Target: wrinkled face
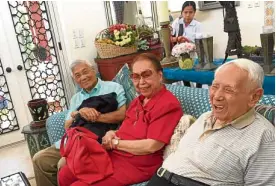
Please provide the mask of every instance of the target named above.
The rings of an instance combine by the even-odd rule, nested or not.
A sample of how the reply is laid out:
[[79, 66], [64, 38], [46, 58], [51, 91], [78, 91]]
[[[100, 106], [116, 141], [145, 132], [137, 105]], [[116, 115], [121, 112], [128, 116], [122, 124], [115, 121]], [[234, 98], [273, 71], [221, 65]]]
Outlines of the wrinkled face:
[[185, 23], [189, 23], [193, 20], [195, 13], [195, 12], [192, 6], [187, 6], [187, 8], [186, 6], [182, 12], [182, 16], [184, 19]]
[[92, 90], [92, 88], [96, 85], [97, 81], [95, 70], [86, 64], [84, 63], [82, 63], [75, 66], [72, 71], [73, 75], [73, 77], [76, 82], [80, 87], [84, 89], [88, 92]]
[[211, 104], [214, 116], [220, 121], [227, 122], [233, 121], [233, 120], [246, 113], [249, 109], [253, 107], [262, 95], [262, 88], [257, 89], [252, 87], [250, 82], [248, 79], [248, 72], [243, 70], [232, 64], [224, 67], [217, 73], [210, 89], [210, 96]]
[[138, 92], [147, 98], [151, 98], [153, 96], [163, 87], [162, 82], [162, 75], [163, 75], [161, 71], [157, 72], [151, 62], [147, 60], [142, 60], [140, 61], [136, 61], [132, 67], [132, 71], [131, 78], [135, 87], [137, 92]]

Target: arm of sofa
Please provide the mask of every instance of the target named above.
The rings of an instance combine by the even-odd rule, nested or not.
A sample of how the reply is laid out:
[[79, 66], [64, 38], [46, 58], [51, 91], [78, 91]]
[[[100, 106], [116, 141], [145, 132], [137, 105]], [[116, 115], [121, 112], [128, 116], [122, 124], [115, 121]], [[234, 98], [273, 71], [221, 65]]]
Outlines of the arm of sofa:
[[64, 127], [65, 118], [68, 112], [69, 111], [65, 111], [63, 112], [57, 113], [49, 117], [46, 122], [46, 127], [49, 139], [51, 143], [52, 144], [59, 140], [60, 140], [64, 133], [65, 132]]

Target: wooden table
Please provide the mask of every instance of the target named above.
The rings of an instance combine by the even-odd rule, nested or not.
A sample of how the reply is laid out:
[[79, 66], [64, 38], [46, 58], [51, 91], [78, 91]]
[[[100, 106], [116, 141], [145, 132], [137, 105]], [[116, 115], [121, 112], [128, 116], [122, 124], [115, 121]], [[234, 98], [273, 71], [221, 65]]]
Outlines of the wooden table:
[[122, 67], [126, 63], [130, 65], [132, 64], [134, 58], [140, 54], [145, 53], [151, 53], [155, 55], [161, 60], [163, 57], [163, 47], [160, 45], [155, 45], [157, 46], [153, 46], [150, 50], [145, 51], [141, 51], [131, 54], [123, 56], [121, 56], [113, 58], [109, 58], [105, 59], [95, 58], [95, 62], [97, 63], [99, 72], [100, 72], [101, 78], [103, 80], [109, 81], [112, 80]]

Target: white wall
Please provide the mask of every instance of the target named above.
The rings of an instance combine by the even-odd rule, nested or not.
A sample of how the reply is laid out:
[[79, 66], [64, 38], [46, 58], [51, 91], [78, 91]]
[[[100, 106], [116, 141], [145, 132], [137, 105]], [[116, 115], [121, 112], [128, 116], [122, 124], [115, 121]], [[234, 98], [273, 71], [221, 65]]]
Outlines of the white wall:
[[[262, 31], [262, 27], [264, 24], [264, 2], [260, 0], [260, 7], [254, 7], [254, 1], [240, 1], [240, 6], [236, 7], [240, 28], [241, 29], [242, 45], [247, 45], [254, 46], [256, 45], [261, 46], [260, 38], [260, 34]], [[203, 29], [204, 32], [214, 36], [214, 58], [224, 58], [225, 52], [226, 47], [228, 39], [228, 34], [223, 31], [223, 16], [222, 9], [212, 9], [214, 10], [200, 11], [198, 10], [196, 13], [196, 19], [202, 23]], [[177, 6], [169, 4], [169, 8], [171, 8], [175, 11]], [[253, 8], [248, 8], [249, 3], [253, 3]], [[179, 16], [180, 12], [175, 12], [174, 17]], [[179, 7], [179, 11], [181, 11], [182, 3]], [[169, 3], [177, 3], [173, 1]]]
[[[58, 1], [57, 4], [59, 15], [62, 25], [69, 63], [78, 58], [85, 59], [92, 61], [96, 56], [97, 53], [94, 44], [95, 37], [99, 31], [107, 27], [103, 1], [67, 1], [69, 2], [62, 1]], [[248, 3], [254, 3], [254, 1], [240, 1], [240, 6], [236, 7], [242, 36], [242, 45], [260, 45], [260, 38], [259, 34], [261, 33], [264, 20], [264, 2], [260, 0], [260, 7], [248, 8]], [[222, 9], [212, 9], [214, 10], [201, 11], [197, 11], [196, 15], [196, 19], [202, 23], [204, 32], [208, 33], [214, 36], [214, 58], [223, 58], [228, 39], [228, 35], [223, 30], [223, 20]], [[82, 29], [84, 33], [84, 40], [86, 47], [74, 49], [73, 29]], [[169, 1], [169, 8], [173, 11], [177, 11], [177, 6], [180, 12], [183, 2], [173, 1]], [[178, 12], [174, 13], [174, 17], [180, 16]]]
[[[63, 34], [65, 40], [65, 44], [68, 58], [70, 63], [76, 59], [85, 59], [94, 62], [94, 58], [96, 57], [97, 53], [96, 49], [94, 45], [94, 40], [97, 34], [103, 29], [107, 27], [106, 16], [105, 18], [104, 1], [57, 1], [57, 6]], [[73, 30], [77, 30], [75, 29], [80, 30], [79, 29], [83, 30], [85, 47], [81, 48], [75, 48], [75, 41], [73, 38]]]

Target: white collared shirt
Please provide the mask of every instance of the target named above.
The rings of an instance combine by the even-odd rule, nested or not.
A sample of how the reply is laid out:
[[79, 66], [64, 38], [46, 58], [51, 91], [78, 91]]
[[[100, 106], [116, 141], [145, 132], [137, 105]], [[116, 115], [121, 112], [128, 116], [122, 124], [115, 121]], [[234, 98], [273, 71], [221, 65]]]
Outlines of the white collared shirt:
[[178, 18], [173, 21], [172, 26], [173, 29], [171, 34], [177, 36], [178, 36], [179, 29], [179, 25], [182, 24], [183, 24], [183, 36], [187, 37], [190, 41], [194, 42], [196, 37], [196, 34], [201, 34], [201, 23], [195, 20], [192, 20], [190, 24], [187, 26], [185, 26], [184, 19], [182, 18]]

